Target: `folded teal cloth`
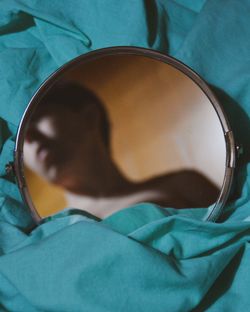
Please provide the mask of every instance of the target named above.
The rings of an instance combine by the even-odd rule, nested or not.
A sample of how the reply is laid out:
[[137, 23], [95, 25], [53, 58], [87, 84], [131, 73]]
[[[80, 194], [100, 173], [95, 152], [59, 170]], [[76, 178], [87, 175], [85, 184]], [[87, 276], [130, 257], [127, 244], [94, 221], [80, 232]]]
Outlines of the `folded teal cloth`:
[[[239, 1], [207, 0], [146, 0], [128, 1], [112, 0], [63, 0], [59, 1], [1, 0], [0, 8], [0, 176], [0, 311], [108, 311], [144, 311], [248, 311], [250, 304], [249, 288], [250, 282], [249, 249], [250, 231], [250, 142], [249, 138], [250, 92], [250, 26], [249, 22], [250, 2], [246, 0]], [[5, 176], [5, 164], [12, 159], [16, 131], [22, 115], [33, 93], [47, 76], [64, 63], [81, 54], [100, 48], [119, 45], [127, 45], [147, 47], [169, 54], [181, 60], [200, 74], [213, 88], [228, 115], [238, 142], [244, 146], [244, 154], [238, 164], [233, 193], [218, 223], [205, 223], [197, 219], [200, 210], [189, 210], [190, 218], [180, 211], [170, 210], [163, 211], [153, 204], [142, 204], [120, 211], [101, 221], [77, 210], [66, 210], [45, 220], [43, 224], [31, 231], [33, 222], [13, 180]]]

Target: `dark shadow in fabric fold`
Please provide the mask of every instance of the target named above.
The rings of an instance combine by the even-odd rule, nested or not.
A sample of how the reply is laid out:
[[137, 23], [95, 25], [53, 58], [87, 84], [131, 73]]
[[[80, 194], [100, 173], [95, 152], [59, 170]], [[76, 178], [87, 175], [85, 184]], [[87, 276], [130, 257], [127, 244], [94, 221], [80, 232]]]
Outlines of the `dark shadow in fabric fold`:
[[8, 124], [4, 119], [0, 117], [0, 153], [2, 148], [2, 147], [5, 141], [10, 137], [11, 137], [12, 134]]
[[[162, 12], [161, 11], [159, 15], [159, 3], [158, 3], [154, 0], [145, 0], [144, 3], [147, 23], [148, 33], [148, 45], [149, 47], [153, 47], [158, 50], [166, 53], [168, 51], [167, 28], [167, 15]], [[156, 41], [158, 40], [159, 42]]]
[[18, 12], [14, 17], [9, 23], [5, 25], [0, 27], [0, 35], [5, 35], [10, 33], [14, 33], [23, 31], [35, 25], [34, 21], [32, 16], [27, 14], [23, 12]]

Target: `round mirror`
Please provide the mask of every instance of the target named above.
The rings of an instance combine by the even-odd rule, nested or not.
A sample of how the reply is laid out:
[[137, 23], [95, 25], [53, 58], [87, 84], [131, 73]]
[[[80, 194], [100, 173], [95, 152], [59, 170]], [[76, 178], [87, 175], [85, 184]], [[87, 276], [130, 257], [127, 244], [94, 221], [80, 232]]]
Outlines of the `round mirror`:
[[142, 202], [154, 203], [160, 209], [174, 208], [183, 210], [184, 215], [187, 208], [203, 210], [202, 220], [215, 220], [227, 198], [232, 180], [235, 155], [233, 136], [221, 107], [204, 81], [188, 67], [174, 59], [154, 51], [137, 48], [116, 47], [91, 52], [68, 63], [47, 79], [32, 99], [21, 122], [17, 136], [15, 156], [15, 170], [19, 187], [25, 201], [29, 206], [36, 222], [65, 208], [78, 208], [102, 219], [120, 210]]

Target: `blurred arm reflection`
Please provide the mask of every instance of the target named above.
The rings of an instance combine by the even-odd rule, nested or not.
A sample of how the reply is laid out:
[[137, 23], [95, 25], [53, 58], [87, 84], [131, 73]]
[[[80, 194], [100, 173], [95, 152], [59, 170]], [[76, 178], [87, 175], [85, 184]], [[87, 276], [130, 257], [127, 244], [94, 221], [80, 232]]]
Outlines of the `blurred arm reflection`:
[[59, 84], [53, 87], [38, 105], [27, 130], [24, 146], [24, 157], [25, 165], [47, 181], [57, 185], [64, 189], [68, 206], [85, 210], [101, 218], [130, 205], [141, 202], [150, 202], [167, 207], [184, 208], [207, 207], [217, 200], [219, 189], [203, 175], [193, 170], [182, 170], [155, 177], [145, 181], [137, 182], [130, 181], [119, 169], [112, 158], [111, 147], [111, 129], [108, 115], [101, 100], [91, 91], [73, 82]]

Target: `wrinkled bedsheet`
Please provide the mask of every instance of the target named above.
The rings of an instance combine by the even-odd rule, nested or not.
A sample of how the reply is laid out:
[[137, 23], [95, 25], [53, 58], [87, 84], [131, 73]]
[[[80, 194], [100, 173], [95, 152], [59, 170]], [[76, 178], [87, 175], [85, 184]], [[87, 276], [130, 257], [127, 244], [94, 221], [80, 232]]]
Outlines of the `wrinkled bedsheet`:
[[[250, 1], [222, 0], [159, 0], [155, 1], [127, 0], [71, 0], [65, 1], [1, 0], [0, 8], [0, 204], [0, 311], [103, 311], [157, 312], [164, 311], [247, 311], [250, 306], [249, 286], [250, 282], [250, 202], [250, 138], [250, 53]], [[225, 209], [217, 223], [203, 222], [195, 218], [189, 218], [180, 212], [163, 214], [153, 204], [141, 204], [121, 211], [99, 222], [82, 212], [72, 209], [47, 218], [43, 224], [31, 231], [33, 223], [27, 209], [22, 202], [18, 189], [13, 180], [5, 176], [5, 164], [13, 158], [16, 131], [23, 113], [32, 95], [45, 78], [64, 63], [81, 54], [100, 48], [119, 45], [128, 45], [152, 48], [171, 55], [184, 62], [201, 75], [211, 86], [227, 112], [237, 142], [243, 145], [244, 153], [238, 163], [232, 195]], [[196, 211], [191, 209], [189, 213], [195, 217]]]

